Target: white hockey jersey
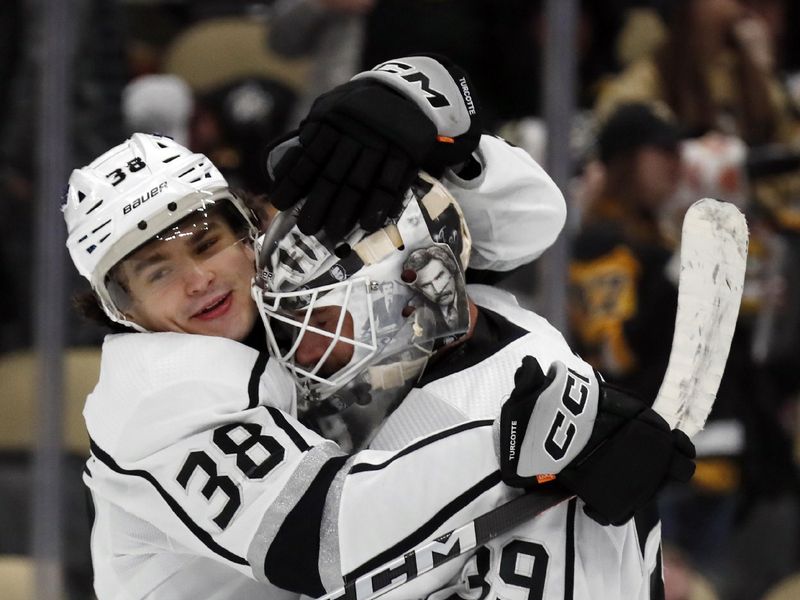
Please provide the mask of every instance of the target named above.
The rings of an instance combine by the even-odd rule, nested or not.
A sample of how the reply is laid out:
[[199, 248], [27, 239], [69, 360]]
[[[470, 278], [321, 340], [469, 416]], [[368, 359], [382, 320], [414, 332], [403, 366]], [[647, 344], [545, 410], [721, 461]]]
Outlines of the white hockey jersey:
[[472, 250], [469, 267], [475, 269], [506, 272], [530, 262], [541, 255], [558, 237], [566, 221], [566, 205], [562, 194], [553, 181], [527, 152], [495, 136], [483, 135], [474, 156], [482, 167], [480, 175], [473, 179], [465, 180], [448, 171], [441, 181], [454, 196], [461, 207], [472, 236]]
[[[338, 588], [347, 569], [343, 564], [364, 564], [410, 548], [425, 539], [466, 522], [519, 493], [501, 485], [489, 418], [459, 423], [450, 430], [422, 439], [403, 452], [368, 451], [345, 457], [337, 446], [303, 427], [294, 418], [294, 386], [285, 373], [254, 350], [226, 339], [162, 333], [109, 336], [104, 344], [100, 380], [83, 410], [93, 449], [83, 477], [92, 495], [95, 513], [91, 542], [97, 599], [293, 598], [286, 588], [312, 596]], [[565, 200], [553, 182], [525, 152], [491, 136], [484, 136], [475, 155], [483, 168], [479, 177], [466, 181], [449, 173], [445, 183], [461, 204], [473, 234], [472, 268], [506, 271], [535, 258], [555, 240], [565, 221]]]
[[[655, 509], [643, 511], [625, 525], [603, 527], [584, 514], [581, 500], [573, 498], [546, 511], [526, 524], [496, 538], [467, 558], [456, 559], [385, 596], [394, 599], [426, 598], [430, 600], [484, 599], [525, 600], [649, 600], [663, 597], [660, 551], [660, 527]], [[536, 356], [545, 372], [552, 362], [559, 360], [578, 373], [592, 374], [591, 367], [572, 352], [561, 335], [543, 318], [519, 307], [512, 295], [484, 286], [468, 286], [470, 296], [481, 308], [481, 316], [474, 337], [454, 354], [437, 363], [425, 373], [420, 383], [389, 418], [371, 444], [373, 448], [391, 449], [403, 446], [416, 437], [472, 419], [493, 418], [513, 389], [513, 375], [525, 355]], [[356, 569], [350, 577], [361, 573]]]
[[96, 507], [92, 546], [97, 598], [234, 598], [291, 597], [272, 589], [272, 585], [315, 597], [342, 584], [344, 558], [356, 564], [404, 552], [425, 539], [465, 523], [519, 493], [501, 484], [490, 419], [473, 420], [422, 439], [398, 452], [368, 450], [346, 457], [335, 444], [302, 427], [292, 416], [295, 391], [287, 375], [263, 355], [238, 343], [220, 338], [171, 333], [109, 335], [104, 345], [100, 381], [84, 407], [92, 451], [84, 476]]

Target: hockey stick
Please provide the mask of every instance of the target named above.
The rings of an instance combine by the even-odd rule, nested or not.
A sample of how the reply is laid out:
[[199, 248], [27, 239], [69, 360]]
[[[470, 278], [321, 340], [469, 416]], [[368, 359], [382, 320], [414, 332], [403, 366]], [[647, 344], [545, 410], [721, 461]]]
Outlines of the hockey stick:
[[[693, 204], [686, 213], [682, 229], [678, 307], [668, 367], [653, 407], [671, 426], [680, 428], [691, 437], [702, 428], [713, 404], [729, 351], [741, 299], [747, 250], [747, 228], [743, 215], [733, 205], [706, 198]], [[319, 600], [372, 600], [410, 581], [452, 559], [465, 554], [573, 496], [564, 489], [545, 489], [521, 496], [482, 515], [470, 522], [414, 549], [347, 583], [345, 587], [325, 596]]]
[[748, 232], [744, 216], [734, 205], [707, 198], [692, 204], [683, 221], [680, 264], [678, 308], [668, 366], [653, 407], [673, 428], [677, 427], [691, 437], [703, 428], [714, 401], [726, 363], [741, 301], [748, 245]]
[[347, 583], [343, 588], [322, 597], [318, 600], [372, 600], [426, 573], [450, 560], [466, 554], [572, 496], [573, 495], [560, 488], [552, 488], [520, 496], [488, 512], [465, 524], [415, 548], [410, 551]]

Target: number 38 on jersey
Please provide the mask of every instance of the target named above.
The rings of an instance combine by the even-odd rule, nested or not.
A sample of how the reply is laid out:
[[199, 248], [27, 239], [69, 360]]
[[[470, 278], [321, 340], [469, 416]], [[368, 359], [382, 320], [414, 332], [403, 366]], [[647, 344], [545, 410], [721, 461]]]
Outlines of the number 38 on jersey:
[[[214, 456], [204, 450], [193, 451], [187, 457], [177, 476], [177, 481], [189, 494], [198, 493], [211, 502], [217, 492], [225, 498], [224, 505], [221, 510], [212, 520], [220, 529], [225, 529], [230, 523], [242, 503], [241, 492], [236, 482], [242, 478], [253, 479], [262, 479], [284, 460], [285, 451], [275, 438], [262, 434], [261, 426], [254, 423], [234, 423], [221, 426], [213, 431], [211, 450], [215, 450]], [[198, 470], [202, 471], [206, 476], [204, 484], [195, 483], [191, 485], [193, 477]], [[232, 461], [235, 465], [235, 469], [229, 468], [230, 473], [225, 473], [223, 467], [229, 465]]]

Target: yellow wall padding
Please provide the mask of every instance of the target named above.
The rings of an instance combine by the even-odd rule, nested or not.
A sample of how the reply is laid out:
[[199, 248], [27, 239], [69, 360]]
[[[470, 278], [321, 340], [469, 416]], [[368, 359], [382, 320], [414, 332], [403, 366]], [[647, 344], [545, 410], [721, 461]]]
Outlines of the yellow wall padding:
[[[38, 389], [37, 382], [39, 378], [37, 357], [33, 350], [0, 354], [0, 404], [2, 408], [0, 419], [0, 451], [30, 451], [35, 447], [38, 406]], [[89, 442], [82, 414], [86, 397], [93, 389], [99, 379], [100, 349], [93, 347], [67, 349], [64, 356], [64, 378], [63, 382], [64, 402], [62, 406], [64, 445], [67, 451], [80, 455], [88, 455]]]
[[273, 52], [268, 48], [269, 27], [265, 21], [246, 17], [226, 17], [202, 20], [178, 36], [167, 50], [163, 65], [164, 72], [182, 77], [196, 93], [204, 93], [242, 78], [249, 77], [265, 78], [279, 82], [296, 91], [302, 90], [306, 85], [310, 64], [309, 59], [287, 59]]
[[10, 555], [0, 555], [0, 589], [2, 589], [2, 598], [5, 600], [34, 600], [35, 596], [34, 571], [34, 564], [32, 559], [26, 556]]

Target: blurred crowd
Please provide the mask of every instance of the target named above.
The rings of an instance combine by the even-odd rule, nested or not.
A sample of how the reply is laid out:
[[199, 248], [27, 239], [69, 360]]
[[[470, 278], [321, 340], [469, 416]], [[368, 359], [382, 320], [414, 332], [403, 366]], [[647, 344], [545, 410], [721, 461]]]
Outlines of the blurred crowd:
[[[572, 218], [568, 231], [568, 336], [572, 345], [607, 378], [652, 399], [666, 370], [676, 306], [681, 216], [694, 200], [708, 196], [734, 203], [747, 215], [751, 235], [744, 298], [729, 361], [710, 423], [697, 438], [698, 468], [692, 483], [665, 491], [661, 504], [668, 600], [782, 598], [777, 586], [800, 570], [800, 120], [800, 40], [793, 30], [800, 21], [800, 3], [790, 0], [585, 0], [579, 2], [577, 38], [578, 89], [572, 140], [573, 178], [565, 193]], [[445, 54], [470, 73], [485, 110], [487, 127], [545, 162], [547, 133], [542, 114], [543, 49], [546, 37], [545, 0], [215, 0], [143, 2], [76, 0], [77, 45], [72, 94], [71, 166], [82, 165], [136, 131], [164, 133], [210, 157], [234, 186], [257, 194], [263, 191], [263, 161], [266, 144], [294, 128], [317, 95], [386, 59], [424, 51]], [[0, 358], [31, 349], [32, 341], [32, 248], [36, 188], [35, 137], [36, 32], [29, 2], [9, 0], [0, 4], [3, 85], [0, 91], [0, 273], [6, 289], [0, 298]], [[105, 332], [72, 318], [67, 341], [71, 347], [96, 347]], [[75, 554], [74, 597], [80, 596], [88, 563]], [[3, 553], [23, 553], [25, 545], [0, 532]], [[537, 291], [512, 280], [504, 284], [533, 304]], [[545, 287], [548, 282], [536, 276], [524, 280]], [[89, 530], [74, 533], [81, 546]], [[72, 291], [82, 290], [75, 275]]]

